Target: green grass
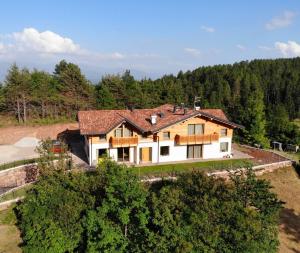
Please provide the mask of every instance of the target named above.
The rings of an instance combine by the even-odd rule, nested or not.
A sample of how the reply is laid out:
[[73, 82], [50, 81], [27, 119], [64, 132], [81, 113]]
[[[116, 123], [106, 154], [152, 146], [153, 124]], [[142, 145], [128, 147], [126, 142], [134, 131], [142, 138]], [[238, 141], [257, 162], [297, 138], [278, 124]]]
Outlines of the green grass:
[[17, 221], [17, 219], [14, 211], [13, 210], [15, 206], [16, 205], [12, 205], [8, 208], [0, 211], [0, 225], [14, 225]]
[[13, 191], [0, 197], [0, 202], [2, 202], [14, 199], [16, 198], [25, 196], [28, 190], [30, 190], [33, 186], [34, 185], [31, 184], [27, 185], [15, 191]]
[[[0, 165], [0, 171], [3, 170], [16, 167], [18, 166], [30, 164], [39, 162], [40, 160], [40, 158], [31, 158], [29, 159], [19, 160], [7, 163], [5, 163]], [[55, 155], [53, 158], [53, 160], [58, 159]]]
[[21, 248], [19, 246], [22, 241], [20, 236], [20, 232], [17, 226], [16, 225], [17, 219], [14, 210], [15, 205], [11, 205], [8, 209], [0, 211], [0, 252], [10, 252], [17, 253], [22, 252]]
[[195, 170], [206, 172], [210, 172], [218, 170], [228, 170], [235, 169], [252, 166], [252, 162], [246, 159], [237, 159], [233, 160], [225, 160], [205, 161], [190, 163], [185, 163], [169, 164], [149, 166], [132, 167], [133, 172], [141, 176], [162, 176], [175, 175], [179, 173], [185, 172], [189, 172]]
[[15, 167], [22, 165], [30, 164], [34, 163], [38, 161], [38, 158], [32, 158], [30, 159], [20, 160], [7, 163], [1, 164], [0, 166], [0, 170], [3, 170]]

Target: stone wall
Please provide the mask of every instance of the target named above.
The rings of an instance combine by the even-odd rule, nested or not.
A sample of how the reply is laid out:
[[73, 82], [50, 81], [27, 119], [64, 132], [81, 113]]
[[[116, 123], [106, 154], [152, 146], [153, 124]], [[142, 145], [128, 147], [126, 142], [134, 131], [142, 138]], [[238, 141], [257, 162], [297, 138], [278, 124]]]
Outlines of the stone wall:
[[37, 165], [35, 164], [30, 164], [28, 165], [24, 165], [9, 169], [1, 171], [0, 172], [0, 188], [8, 188], [17, 187], [21, 185], [35, 181], [37, 178]]

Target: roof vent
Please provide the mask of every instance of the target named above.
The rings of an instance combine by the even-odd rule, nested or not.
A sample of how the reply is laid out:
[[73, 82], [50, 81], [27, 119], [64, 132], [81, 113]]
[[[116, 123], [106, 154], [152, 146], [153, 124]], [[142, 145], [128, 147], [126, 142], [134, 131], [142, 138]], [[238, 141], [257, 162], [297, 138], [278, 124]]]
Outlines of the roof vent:
[[157, 123], [157, 115], [151, 115], [151, 124], [154, 125]]

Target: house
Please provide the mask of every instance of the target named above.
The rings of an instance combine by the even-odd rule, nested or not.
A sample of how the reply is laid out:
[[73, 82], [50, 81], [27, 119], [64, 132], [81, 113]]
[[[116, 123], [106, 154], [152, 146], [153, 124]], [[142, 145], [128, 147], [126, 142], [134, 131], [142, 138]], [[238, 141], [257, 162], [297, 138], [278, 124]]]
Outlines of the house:
[[160, 163], [180, 161], [195, 159], [209, 159], [231, 157], [231, 148], [233, 129], [241, 127], [239, 125], [229, 121], [224, 113], [221, 109], [201, 109], [197, 107], [190, 109], [183, 106], [175, 106], [166, 104], [152, 109], [112, 110], [101, 110], [79, 111], [78, 116], [80, 132], [84, 137], [85, 141], [85, 151], [89, 160], [89, 165], [95, 165], [102, 156], [107, 155], [117, 162], [127, 162], [132, 164], [151, 163]]

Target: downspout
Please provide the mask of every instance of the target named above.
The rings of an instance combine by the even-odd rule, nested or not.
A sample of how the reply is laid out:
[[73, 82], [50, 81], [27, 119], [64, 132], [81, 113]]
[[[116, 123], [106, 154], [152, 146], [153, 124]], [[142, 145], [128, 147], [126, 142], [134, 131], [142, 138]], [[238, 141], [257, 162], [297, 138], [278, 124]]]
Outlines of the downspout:
[[157, 163], [159, 163], [160, 147], [159, 149], [160, 145], [159, 147], [159, 136], [157, 135], [158, 142], [157, 140], [158, 144], [158, 148], [157, 155]]
[[92, 145], [92, 140], [93, 138], [91, 136], [91, 152], [90, 156], [91, 160], [91, 167], [92, 165], [92, 156], [93, 152]]

